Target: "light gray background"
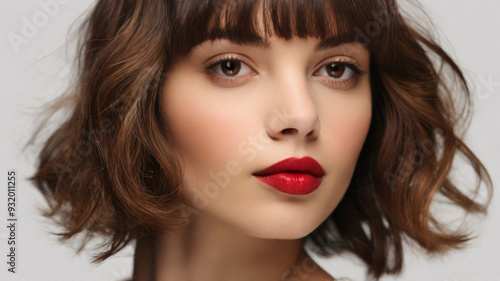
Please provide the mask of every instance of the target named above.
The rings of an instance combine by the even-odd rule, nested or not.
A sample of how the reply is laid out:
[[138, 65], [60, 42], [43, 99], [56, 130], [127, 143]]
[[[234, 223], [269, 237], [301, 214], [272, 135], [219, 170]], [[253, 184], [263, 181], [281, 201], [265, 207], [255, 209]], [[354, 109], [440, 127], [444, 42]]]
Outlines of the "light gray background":
[[[33, 173], [34, 149], [22, 150], [36, 123], [33, 117], [43, 103], [60, 94], [69, 80], [71, 57], [71, 49], [65, 46], [68, 28], [93, 2], [89, 0], [69, 1], [59, 0], [58, 11], [43, 18], [44, 11], [38, 0], [0, 0], [0, 188], [0, 280], [34, 280], [38, 281], [67, 280], [120, 280], [130, 275], [131, 271], [133, 249], [129, 246], [124, 251], [97, 267], [90, 264], [88, 254], [76, 255], [70, 247], [60, 245], [47, 231], [53, 230], [39, 215], [36, 207], [44, 205], [42, 197], [30, 184], [26, 178]], [[463, 0], [420, 0], [438, 28], [442, 43], [463, 68], [467, 77], [474, 86], [475, 113], [465, 140], [489, 170], [495, 183], [500, 183], [500, 153], [498, 147], [500, 143], [500, 54], [500, 0], [467, 1]], [[381, 280], [500, 281], [500, 197], [496, 194], [489, 210], [489, 215], [486, 219], [470, 218], [467, 224], [478, 236], [466, 250], [452, 253], [432, 259], [414, 250], [408, 249], [404, 273], [396, 277], [385, 277]], [[7, 247], [6, 238], [6, 171], [15, 168], [18, 172], [18, 260], [17, 275], [7, 273], [5, 252]], [[333, 275], [339, 277], [345, 276], [355, 280], [364, 280], [364, 269], [359, 261], [349, 256], [318, 261]], [[8, 33], [21, 34], [25, 19], [31, 22], [37, 19], [39, 26], [16, 51], [8, 39]], [[457, 174], [467, 173], [458, 167]], [[50, 0], [40, 0], [44, 3]]]

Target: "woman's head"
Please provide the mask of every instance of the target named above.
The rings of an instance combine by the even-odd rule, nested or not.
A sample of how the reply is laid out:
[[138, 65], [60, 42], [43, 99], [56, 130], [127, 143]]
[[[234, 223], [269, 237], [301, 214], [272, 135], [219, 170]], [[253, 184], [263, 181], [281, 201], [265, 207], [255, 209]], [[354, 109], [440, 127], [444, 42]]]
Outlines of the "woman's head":
[[[352, 251], [365, 261], [375, 276], [401, 269], [403, 235], [408, 236], [430, 251], [438, 251], [458, 246], [467, 236], [446, 232], [428, 209], [435, 194], [440, 193], [468, 211], [483, 211], [483, 207], [460, 192], [448, 178], [454, 154], [463, 153], [481, 178], [489, 180], [485, 168], [455, 134], [457, 114], [451, 95], [436, 62], [448, 67], [462, 85], [463, 97], [468, 98], [468, 90], [460, 70], [441, 48], [409, 25], [401, 15], [394, 1], [243, 1], [204, 0], [126, 1], [104, 0], [97, 3], [85, 26], [81, 52], [79, 80], [74, 89], [76, 97], [70, 118], [49, 138], [40, 155], [40, 162], [34, 181], [49, 200], [52, 215], [59, 218], [67, 238], [81, 232], [106, 235], [109, 249], [100, 253], [99, 259], [105, 259], [131, 241], [158, 231], [175, 230], [204, 213], [223, 214], [227, 203], [241, 195], [254, 200], [240, 202], [256, 202], [267, 190], [243, 192], [223, 188], [205, 207], [196, 206], [194, 194], [211, 182], [224, 181], [226, 177], [218, 172], [226, 172], [234, 182], [243, 183], [244, 177], [288, 156], [312, 156], [323, 165], [326, 173], [321, 188], [296, 200], [314, 199], [321, 204], [294, 204], [271, 192], [266, 200], [278, 199], [261, 205], [260, 212], [247, 223], [237, 226], [250, 233], [252, 225], [261, 223], [265, 212], [275, 210], [278, 215], [271, 217], [279, 225], [293, 217], [284, 211], [296, 212], [302, 220], [311, 219], [286, 237], [276, 231], [253, 233], [264, 238], [298, 238], [313, 231], [308, 237], [320, 252]], [[235, 68], [242, 73], [237, 80], [223, 80], [220, 74], [234, 75]], [[356, 78], [339, 85], [339, 66], [341, 74]], [[235, 213], [225, 217], [229, 222], [241, 215], [235, 205]], [[272, 118], [281, 114], [284, 118], [273, 126]], [[388, 260], [388, 251], [394, 251], [394, 261]], [[244, 211], [252, 207], [248, 205], [240, 205]], [[309, 217], [302, 215], [305, 210], [311, 212]], [[221, 62], [229, 63], [223, 70]]]
[[[200, 212], [189, 219], [200, 221], [211, 217], [246, 234], [267, 239], [299, 239], [310, 233], [326, 219], [341, 199], [349, 183], [370, 125], [372, 108], [369, 71], [370, 55], [363, 45], [354, 43], [320, 49], [323, 40], [310, 38], [286, 40], [272, 37], [267, 39], [266, 46], [238, 44], [226, 39], [208, 41], [192, 49], [189, 55], [178, 60], [170, 70], [164, 82], [159, 104], [161, 119], [168, 128], [170, 137], [174, 141], [183, 172], [182, 192], [190, 205]], [[311, 157], [323, 167], [314, 172], [314, 161], [289, 159]], [[288, 159], [270, 172], [260, 172], [284, 159]], [[287, 177], [282, 171], [295, 172]], [[344, 49], [351, 50], [347, 55]]]

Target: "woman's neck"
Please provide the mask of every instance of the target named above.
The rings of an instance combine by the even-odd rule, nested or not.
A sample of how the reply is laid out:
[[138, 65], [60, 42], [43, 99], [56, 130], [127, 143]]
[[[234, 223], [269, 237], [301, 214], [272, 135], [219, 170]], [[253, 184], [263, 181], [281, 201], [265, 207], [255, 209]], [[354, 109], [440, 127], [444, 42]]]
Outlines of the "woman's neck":
[[289, 240], [263, 239], [251, 237], [212, 219], [202, 215], [197, 215], [189, 225], [179, 232], [160, 234], [154, 238], [138, 241], [136, 250], [134, 266], [135, 281], [188, 281], [228, 281], [237, 280], [241, 281], [252, 280], [285, 280], [296, 264], [307, 256], [302, 247], [302, 240]]

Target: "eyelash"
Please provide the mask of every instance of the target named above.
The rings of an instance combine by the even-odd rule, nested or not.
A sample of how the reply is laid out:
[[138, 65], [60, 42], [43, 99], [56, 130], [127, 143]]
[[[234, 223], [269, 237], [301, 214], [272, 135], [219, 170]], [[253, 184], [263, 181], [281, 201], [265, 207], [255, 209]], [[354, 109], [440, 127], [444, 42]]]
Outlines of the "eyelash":
[[[318, 76], [318, 78], [328, 85], [335, 88], [342, 89], [349, 89], [355, 86], [361, 76], [367, 72], [361, 70], [359, 64], [355, 62], [351, 62], [344, 58], [335, 58], [325, 62], [327, 63], [322, 63], [320, 68], [314, 72], [313, 76]], [[322, 76], [316, 75], [320, 70], [331, 64], [336, 64], [345, 66], [346, 68], [353, 72], [352, 77], [345, 79], [335, 78], [328, 76]]]
[[234, 54], [229, 54], [217, 58], [210, 63], [208, 67], [205, 68], [205, 71], [211, 80], [215, 83], [224, 87], [233, 87], [239, 85], [244, 80], [248, 78], [244, 76], [234, 78], [230, 78], [222, 76], [216, 73], [213, 69], [218, 66], [225, 61], [236, 61], [241, 62], [242, 65], [245, 65], [253, 71], [252, 76], [256, 74], [254, 70], [245, 63], [243, 61], [240, 57]]
[[[355, 86], [360, 76], [366, 73], [360, 69], [359, 64], [347, 61], [345, 58], [335, 58], [321, 64], [321, 66], [312, 75], [316, 76], [326, 84], [331, 87], [341, 89], [348, 89]], [[240, 85], [243, 81], [248, 79], [247, 75], [233, 78], [225, 77], [215, 72], [213, 68], [220, 66], [221, 63], [228, 61], [239, 62], [249, 68], [253, 72], [252, 76], [256, 74], [254, 70], [235, 54], [229, 54], [217, 58], [210, 63], [208, 67], [205, 68], [205, 71], [211, 80], [215, 83], [224, 87], [232, 87]], [[342, 65], [354, 73], [351, 78], [343, 79], [335, 78], [328, 76], [320, 76], [316, 74], [323, 68], [333, 63]]]

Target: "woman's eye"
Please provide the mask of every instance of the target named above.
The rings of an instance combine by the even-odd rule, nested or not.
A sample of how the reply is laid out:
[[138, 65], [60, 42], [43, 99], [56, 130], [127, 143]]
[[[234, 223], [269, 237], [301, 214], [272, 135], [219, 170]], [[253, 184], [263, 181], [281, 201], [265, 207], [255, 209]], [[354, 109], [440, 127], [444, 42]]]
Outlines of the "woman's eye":
[[346, 80], [351, 78], [356, 74], [355, 67], [355, 66], [347, 64], [348, 63], [335, 62], [331, 62], [321, 67], [315, 74], [315, 75], [320, 76], [325, 76], [340, 80]]
[[238, 60], [223, 60], [211, 66], [211, 70], [217, 74], [224, 77], [229, 77], [234, 78], [246, 75], [252, 73], [252, 72], [251, 68], [244, 63]]

